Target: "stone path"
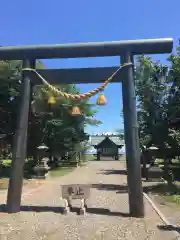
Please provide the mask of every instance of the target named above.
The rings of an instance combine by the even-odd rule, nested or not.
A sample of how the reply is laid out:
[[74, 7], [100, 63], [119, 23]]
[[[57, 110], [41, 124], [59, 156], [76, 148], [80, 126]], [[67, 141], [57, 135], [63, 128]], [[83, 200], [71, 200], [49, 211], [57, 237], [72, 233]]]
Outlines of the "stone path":
[[[174, 234], [169, 231], [163, 231], [158, 228], [158, 225], [162, 226], [163, 224], [158, 216], [147, 201], [145, 199], [146, 215], [145, 219], [136, 219], [128, 216], [128, 198], [126, 180], [125, 169], [123, 169], [123, 164], [117, 161], [103, 161], [99, 162], [91, 162], [85, 167], [78, 168], [73, 172], [63, 177], [52, 180], [48, 180], [46, 184], [22, 199], [22, 209], [21, 213], [8, 215], [7, 213], [0, 212], [0, 240], [32, 240], [30, 239], [38, 240], [42, 239], [47, 240], [132, 240], [171, 240], [176, 239]], [[59, 208], [62, 204], [61, 198], [60, 184], [85, 183], [95, 184], [91, 192], [91, 196], [88, 202], [88, 213], [84, 216], [79, 216], [75, 211], [66, 215], [62, 215]], [[80, 203], [76, 201], [73, 206], [77, 207]], [[4, 200], [0, 203], [5, 204]]]

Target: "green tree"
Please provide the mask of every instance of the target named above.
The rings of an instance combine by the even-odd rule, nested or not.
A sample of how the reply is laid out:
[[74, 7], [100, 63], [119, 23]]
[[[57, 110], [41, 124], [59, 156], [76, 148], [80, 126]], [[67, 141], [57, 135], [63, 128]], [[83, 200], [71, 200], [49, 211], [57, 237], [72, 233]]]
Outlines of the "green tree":
[[0, 134], [6, 134], [7, 138], [10, 142], [12, 141], [12, 137], [14, 133], [16, 123], [17, 113], [17, 108], [19, 104], [19, 97], [20, 79], [19, 70], [20, 66], [20, 62], [18, 61], [0, 61], [0, 108], [1, 112], [0, 121]]
[[[165, 147], [166, 142], [168, 133], [168, 128], [166, 119], [166, 115], [165, 107], [167, 103], [166, 100], [167, 90], [168, 92], [167, 83], [167, 79], [166, 75], [167, 71], [167, 67], [163, 65], [158, 62], [153, 62], [150, 57], [141, 56], [137, 59], [136, 76], [136, 83], [137, 103], [138, 101], [137, 109], [139, 128], [140, 138], [140, 142], [141, 146], [145, 145], [147, 147], [154, 145], [159, 148]], [[157, 134], [160, 130], [161, 134]]]
[[[96, 113], [94, 106], [85, 101], [76, 102], [61, 98], [56, 95], [56, 103], [53, 105], [49, 105], [48, 102], [47, 88], [42, 86], [37, 86], [34, 88], [29, 117], [28, 140], [28, 156], [33, 156], [36, 160], [36, 152], [37, 146], [43, 142], [47, 144], [50, 147], [51, 151], [57, 151], [59, 148], [62, 152], [66, 150], [72, 150], [78, 144], [88, 137], [84, 131], [86, 124], [98, 125], [101, 122], [93, 118]], [[20, 101], [21, 72], [22, 66], [21, 61], [1, 61], [0, 64], [0, 106], [1, 113], [0, 120], [0, 134], [6, 134], [8, 143], [12, 143], [12, 137], [15, 133], [18, 109]], [[56, 86], [67, 93], [79, 93], [79, 89], [75, 85], [71, 84], [71, 85]], [[74, 117], [70, 114], [71, 107], [78, 104], [83, 114], [82, 116]], [[40, 61], [37, 68], [44, 68], [44, 65]], [[46, 89], [46, 92], [42, 91]]]
[[[11, 144], [12, 142], [12, 136], [14, 135], [15, 131], [17, 117], [20, 100], [20, 95], [21, 73], [22, 65], [21, 61], [0, 61], [0, 108], [1, 112], [0, 121], [0, 134], [6, 134], [7, 138], [7, 139]], [[44, 65], [40, 62], [37, 63], [38, 68], [42, 68]]]
[[[41, 125], [42, 127], [38, 127], [41, 134], [38, 131], [38, 135], [43, 137], [41, 139], [36, 137], [36, 143], [33, 141], [34, 146], [41, 142], [45, 142], [51, 150], [56, 152], [58, 151], [63, 153], [74, 148], [77, 144], [87, 139], [88, 136], [84, 133], [84, 129], [87, 124], [96, 125], [100, 123], [100, 121], [91, 118], [97, 113], [93, 109], [93, 105], [89, 104], [87, 100], [84, 100], [79, 102], [75, 102], [71, 100], [63, 99], [55, 95], [56, 103], [52, 105], [49, 105], [47, 100], [48, 96], [47, 94], [48, 90], [41, 87], [41, 88], [38, 87], [34, 95], [35, 101], [35, 105], [34, 110], [37, 114], [36, 115], [36, 119], [41, 119], [36, 121], [37, 125]], [[79, 93], [79, 90], [73, 85], [66, 86], [58, 86], [61, 90], [70, 93]], [[77, 116], [72, 116], [71, 110], [74, 105], [78, 105], [83, 115]], [[34, 139], [35, 137], [34, 135], [30, 138]]]

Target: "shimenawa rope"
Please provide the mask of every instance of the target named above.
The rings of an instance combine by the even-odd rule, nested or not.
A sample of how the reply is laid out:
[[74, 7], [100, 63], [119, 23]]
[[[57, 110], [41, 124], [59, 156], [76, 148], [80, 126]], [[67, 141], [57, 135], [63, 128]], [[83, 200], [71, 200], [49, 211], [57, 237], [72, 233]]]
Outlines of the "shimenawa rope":
[[35, 69], [27, 68], [22, 69], [22, 71], [31, 71], [37, 74], [38, 77], [42, 80], [43, 84], [44, 84], [55, 94], [59, 95], [64, 98], [74, 100], [80, 100], [84, 99], [89, 98], [104, 90], [104, 89], [110, 82], [117, 73], [123, 68], [128, 66], [132, 66], [132, 63], [126, 63], [122, 65], [121, 64], [120, 68], [119, 68], [105, 81], [99, 87], [92, 90], [86, 93], [78, 94], [72, 94], [63, 92], [58, 89], [47, 82]]

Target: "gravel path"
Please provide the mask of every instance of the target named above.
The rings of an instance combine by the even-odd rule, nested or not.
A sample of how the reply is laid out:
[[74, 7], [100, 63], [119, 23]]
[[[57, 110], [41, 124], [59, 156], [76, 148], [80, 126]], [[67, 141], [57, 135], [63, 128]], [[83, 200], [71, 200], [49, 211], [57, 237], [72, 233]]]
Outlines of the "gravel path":
[[[90, 162], [87, 166], [79, 168], [65, 176], [51, 181], [49, 179], [46, 184], [27, 196], [22, 201], [22, 209], [21, 213], [8, 215], [7, 213], [0, 212], [0, 240], [28, 240], [32, 239], [37, 240], [88, 240], [146, 240], [176, 240], [172, 232], [159, 230], [158, 225], [163, 225], [160, 219], [145, 199], [146, 215], [145, 219], [136, 219], [128, 216], [128, 197], [126, 183], [126, 175], [124, 174], [123, 163], [116, 161], [101, 161], [99, 162]], [[60, 184], [85, 183], [95, 184], [91, 192], [91, 196], [88, 202], [88, 213], [84, 216], [79, 216], [76, 212], [72, 212], [67, 215], [61, 215], [59, 206], [62, 206], [60, 188]], [[73, 205], [76, 207], [81, 204], [76, 200]]]

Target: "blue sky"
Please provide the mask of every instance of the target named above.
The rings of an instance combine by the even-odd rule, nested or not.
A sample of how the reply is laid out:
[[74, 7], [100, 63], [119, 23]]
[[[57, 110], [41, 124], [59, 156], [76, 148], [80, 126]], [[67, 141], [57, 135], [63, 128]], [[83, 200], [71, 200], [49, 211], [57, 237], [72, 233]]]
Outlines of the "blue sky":
[[[171, 1], [167, 0], [152, 0], [148, 1], [140, 0], [135, 1], [131, 0], [122, 1], [118, 0], [107, 1], [99, 0], [84, 1], [82, 0], [50, 0], [52, 1], [32, 0], [27, 2], [22, 0], [7, 0], [1, 2], [1, 9], [0, 20], [1, 24], [0, 39], [0, 45], [18, 45], [41, 44], [53, 44], [79, 42], [102, 41], [109, 41], [135, 39], [170, 37], [174, 38], [176, 44], [179, 37], [179, 31], [180, 16], [179, 12], [180, 6], [180, 0], [175, 0]], [[97, 128], [87, 128], [88, 132], [99, 132], [114, 131], [119, 128], [123, 128], [123, 122], [120, 116], [122, 108], [122, 97], [121, 84], [111, 84], [105, 91], [108, 103], [106, 106], [97, 108], [101, 111], [95, 117], [104, 123]], [[71, 67], [86, 67], [109, 66], [118, 66], [120, 61], [118, 57], [105, 58], [76, 59], [58, 60], [46, 60], [45, 62], [48, 67], [56, 68]], [[79, 85], [82, 92], [90, 90], [98, 85], [93, 84]], [[154, 58], [165, 62], [167, 55], [154, 56]], [[91, 101], [95, 102], [96, 98]]]

